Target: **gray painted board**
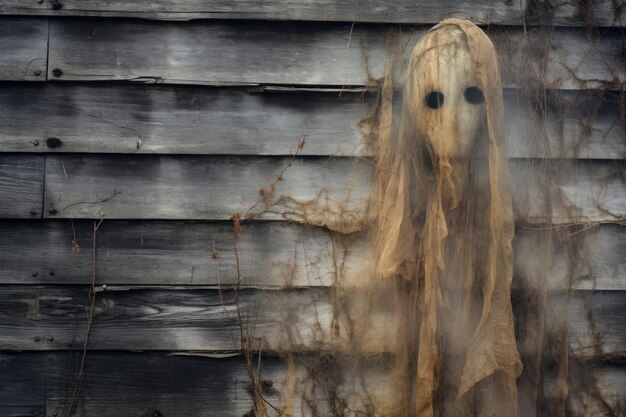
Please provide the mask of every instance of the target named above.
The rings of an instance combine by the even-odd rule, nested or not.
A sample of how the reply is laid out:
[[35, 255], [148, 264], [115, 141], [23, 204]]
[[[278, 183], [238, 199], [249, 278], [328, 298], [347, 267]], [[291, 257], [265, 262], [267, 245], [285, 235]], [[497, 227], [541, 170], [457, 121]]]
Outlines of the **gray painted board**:
[[428, 2], [424, 1], [398, 0], [391, 2], [383, 0], [355, 0], [338, 2], [327, 0], [295, 1], [291, 0], [233, 1], [223, 0], [207, 2], [201, 0], [155, 1], [149, 4], [127, 0], [101, 2], [93, 0], [66, 0], [56, 3], [26, 3], [22, 0], [5, 0], [0, 9], [1, 14], [17, 14], [63, 16], [110, 16], [135, 17], [151, 19], [180, 20], [212, 18], [217, 19], [309, 20], [316, 21], [348, 21], [416, 24], [421, 23], [434, 23], [449, 17], [468, 19], [478, 24], [497, 24], [518, 25], [525, 24], [569, 25], [586, 26], [589, 13], [598, 26], [623, 26], [626, 16], [623, 9], [618, 8], [614, 2], [609, 0], [597, 0], [590, 4], [569, 2], [551, 4], [542, 11], [536, 2], [524, 0], [517, 2], [484, 1], [474, 0]]
[[[97, 279], [99, 284], [116, 285], [168, 285], [229, 286], [237, 283], [233, 227], [229, 222], [130, 221], [105, 220], [97, 231]], [[238, 240], [238, 253], [244, 286], [270, 287], [330, 286], [336, 284], [336, 265], [344, 265], [339, 283], [352, 286], [367, 285], [371, 278], [373, 251], [366, 236], [333, 236], [324, 229], [281, 222], [252, 222], [244, 226]], [[518, 228], [514, 242], [515, 267], [514, 288], [544, 285], [552, 289], [563, 289], [572, 280], [576, 289], [626, 290], [626, 234], [623, 226], [604, 224], [561, 240], [556, 235], [549, 251], [541, 241], [544, 232], [533, 229]], [[90, 284], [92, 265], [92, 221], [46, 220], [42, 221], [0, 221], [0, 284]], [[72, 252], [72, 242], [76, 238], [81, 253]], [[572, 258], [581, 262], [581, 266], [569, 271], [568, 266], [575, 264]], [[568, 251], [569, 244], [580, 244], [579, 251]], [[553, 254], [553, 260], [543, 260], [546, 250]], [[567, 235], [572, 229], [565, 228], [562, 234]]]
[[9, 154], [0, 154], [0, 217], [7, 218], [37, 218], [41, 217], [43, 191], [44, 181], [45, 155]]
[[[108, 286], [97, 293], [92, 331], [89, 344], [91, 350], [109, 350], [235, 351], [239, 349], [242, 335], [249, 339], [251, 346], [267, 351], [304, 350], [325, 350], [331, 342], [336, 347], [349, 350], [352, 342], [346, 342], [344, 333], [354, 326], [359, 329], [355, 334], [364, 352], [383, 352], [391, 350], [396, 340], [395, 334], [392, 290], [378, 287], [373, 294], [351, 289], [342, 294], [325, 288], [272, 291], [253, 290], [177, 289], [118, 287]], [[0, 350], [53, 350], [82, 349], [87, 321], [87, 286], [68, 286], [4, 285], [0, 294]], [[548, 299], [546, 330], [556, 334], [569, 324], [572, 352], [581, 357], [595, 357], [598, 339], [604, 355], [621, 355], [626, 347], [625, 311], [626, 291], [588, 292], [575, 293], [571, 303], [571, 313], [566, 315], [565, 296], [555, 295]], [[335, 319], [333, 303], [338, 299], [345, 313]], [[238, 320], [237, 305], [240, 309], [242, 320]], [[339, 329], [338, 337], [332, 328]]]
[[[133, 80], [141, 82], [208, 84], [288, 84], [311, 85], [368, 85], [368, 75], [377, 78], [383, 75], [385, 63], [385, 34], [391, 27], [371, 25], [245, 22], [215, 22], [157, 23], [148, 21], [74, 20], [51, 21], [48, 78], [63, 80]], [[617, 89], [626, 78], [622, 52], [623, 44], [621, 32], [616, 29], [603, 29], [594, 43], [590, 43], [584, 29], [556, 28], [550, 32], [550, 39], [544, 39], [534, 30], [525, 35], [520, 28], [496, 28], [491, 34], [503, 64], [502, 70], [508, 85], [535, 76], [544, 80], [549, 88], [574, 89], [602, 87]], [[405, 45], [403, 61], [409, 56], [413, 47], [428, 28], [411, 29], [403, 28], [401, 42]], [[541, 53], [545, 44], [550, 45], [550, 52]], [[525, 54], [523, 45], [528, 45], [530, 51]], [[400, 82], [403, 77], [400, 69], [397, 77]], [[545, 69], [540, 64], [546, 59]]]
[[34, 18], [2, 17], [0, 21], [0, 63], [0, 81], [45, 81], [47, 69], [48, 25], [48, 19]]
[[[267, 188], [290, 162], [286, 157], [182, 156], [125, 155], [48, 155], [45, 182], [45, 216], [55, 218], [166, 219], [225, 220], [237, 212], [243, 213], [260, 199], [260, 188]], [[626, 182], [622, 161], [591, 160], [587, 161], [562, 160], [547, 164], [541, 160], [512, 160], [510, 166], [514, 204], [518, 221], [532, 223], [544, 223], [549, 220], [544, 213], [552, 213], [551, 218], [554, 223], [569, 223], [573, 221], [620, 221], [626, 214]], [[328, 191], [317, 200], [318, 205], [337, 209], [337, 202], [346, 203], [349, 213], [353, 214], [364, 207], [371, 185], [372, 166], [368, 161], [342, 158], [301, 157], [295, 159], [276, 186], [275, 197], [288, 196], [304, 201], [316, 198], [324, 189]], [[276, 206], [264, 215], [265, 219], [282, 219], [285, 209]], [[543, 195], [548, 189], [551, 194], [549, 200]]]
[[[0, 152], [54, 152], [285, 155], [295, 152], [300, 135], [306, 135], [306, 145], [299, 153], [303, 155], [370, 155], [358, 126], [374, 104], [370, 96], [341, 93], [265, 93], [251, 94], [240, 88], [225, 88], [143, 85], [64, 84], [48, 83], [44, 84], [7, 84], [0, 91]], [[582, 91], [556, 93], [548, 97], [550, 103], [543, 133], [544, 123], [535, 117], [530, 105], [513, 90], [504, 90], [508, 153], [510, 157], [549, 157], [622, 159], [625, 151], [619, 108], [619, 97], [613, 94]], [[50, 137], [60, 139], [60, 147], [49, 147], [47, 141]], [[397, 118], [400, 102], [395, 107]]]

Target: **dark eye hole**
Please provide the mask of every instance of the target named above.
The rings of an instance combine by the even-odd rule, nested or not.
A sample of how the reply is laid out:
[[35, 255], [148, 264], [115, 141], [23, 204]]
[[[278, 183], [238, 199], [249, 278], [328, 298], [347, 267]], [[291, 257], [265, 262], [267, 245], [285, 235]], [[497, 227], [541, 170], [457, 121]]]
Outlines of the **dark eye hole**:
[[428, 94], [425, 99], [426, 101], [427, 106], [433, 109], [437, 109], [441, 107], [443, 104], [444, 100], [444, 96], [441, 92], [435, 91], [433, 91]]
[[464, 94], [465, 98], [469, 103], [474, 104], [479, 104], [483, 102], [484, 100], [484, 96], [482, 90], [477, 87], [473, 86], [466, 89], [465, 88]]

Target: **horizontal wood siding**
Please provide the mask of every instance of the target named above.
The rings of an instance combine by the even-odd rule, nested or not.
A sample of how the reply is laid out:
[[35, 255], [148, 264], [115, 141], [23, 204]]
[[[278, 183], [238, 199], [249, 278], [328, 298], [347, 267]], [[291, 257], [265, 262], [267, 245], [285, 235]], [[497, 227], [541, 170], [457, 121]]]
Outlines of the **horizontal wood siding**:
[[[306, 145], [299, 153], [303, 155], [332, 155], [359, 156], [370, 155], [358, 124], [371, 110], [375, 103], [371, 95], [340, 93], [249, 93], [244, 89], [176, 86], [85, 84], [51, 84], [9, 84], [0, 89], [0, 125], [5, 126], [0, 132], [0, 152], [47, 152], [205, 154], [272, 155], [286, 155], [296, 151], [299, 136], [306, 135]], [[543, 122], [530, 112], [536, 109], [515, 90], [505, 90], [505, 113], [507, 121], [507, 147], [510, 158], [553, 157], [602, 159], [622, 159], [625, 151], [622, 126], [620, 122], [618, 94], [599, 94], [592, 91], [556, 92], [546, 95], [551, 107], [546, 110], [545, 132], [533, 131], [532, 127]], [[398, 101], [395, 107], [397, 115], [400, 105]], [[50, 143], [50, 138], [60, 139]]]
[[[368, 77], [382, 77], [386, 60], [385, 33], [395, 28], [369, 25], [247, 22], [243, 23], [219, 22], [158, 23], [145, 21], [75, 20], [51, 20], [48, 78], [60, 80], [132, 80], [144, 82], [221, 85], [226, 84], [368, 85]], [[501, 57], [503, 75], [510, 85], [536, 72], [550, 88], [574, 89], [610, 86], [617, 90], [625, 78], [622, 33], [616, 29], [601, 30], [598, 41], [590, 43], [584, 29], [556, 28], [546, 40], [536, 31], [523, 32], [520, 28], [495, 28], [491, 36]], [[428, 28], [404, 29], [401, 36], [404, 61], [409, 57], [413, 47]], [[543, 54], [520, 54], [525, 44], [533, 51], [542, 51], [547, 43], [550, 49]], [[542, 73], [538, 70], [543, 60], [547, 63]], [[401, 70], [397, 78], [402, 81]]]
[[48, 19], [39, 19], [12, 17], [2, 17], [0, 21], [0, 81], [45, 81], [47, 69], [48, 23]]
[[46, 388], [46, 355], [29, 353], [23, 354], [0, 352], [0, 373], [1, 377], [0, 390], [0, 415], [9, 417], [38, 416], [46, 416], [45, 407], [47, 395]]
[[[358, 155], [363, 152], [364, 140], [356, 125], [371, 109], [373, 102], [353, 94], [290, 94], [248, 93], [245, 89], [190, 86], [165, 86], [49, 83], [44, 85], [22, 84], [6, 85], [0, 92], [0, 124], [8, 124], [0, 134], [0, 151], [39, 152], [140, 153], [195, 154], [285, 155], [296, 151], [299, 136], [307, 135], [306, 145], [300, 153], [307, 155]], [[60, 147], [48, 147], [45, 140], [52, 137], [60, 139]]]
[[41, 156], [18, 154], [0, 154], [0, 218], [36, 218], [41, 216], [45, 168], [45, 160]]
[[597, 0], [591, 3], [579, 2], [558, 3], [545, 5], [527, 0], [506, 2], [491, 0], [438, 1], [429, 3], [401, 0], [391, 2], [383, 0], [353, 0], [337, 2], [330, 0], [287, 0], [235, 1], [223, 0], [207, 2], [200, 0], [154, 1], [149, 4], [128, 0], [101, 2], [93, 0], [65, 0], [54, 3], [26, 3], [22, 0], [5, 0], [0, 8], [1, 14], [22, 14], [60, 16], [109, 16], [136, 17], [152, 19], [181, 20], [210, 18], [217, 19], [246, 19], [379, 22], [414, 24], [419, 23], [435, 23], [445, 18], [454, 17], [471, 20], [478, 24], [549, 24], [586, 26], [590, 20], [601, 26], [621, 26], [626, 20], [625, 10], [610, 0]]
[[[273, 352], [283, 352], [287, 349], [311, 351], [328, 349], [332, 340], [335, 347], [349, 349], [342, 337], [332, 337], [333, 302], [336, 298], [331, 289], [318, 288], [271, 291], [248, 289], [236, 293], [232, 290], [134, 288], [108, 286], [104, 289], [99, 287], [96, 299], [93, 329], [89, 342], [89, 349], [103, 350], [237, 351], [241, 346], [241, 326], [255, 348]], [[82, 349], [87, 321], [87, 286], [4, 285], [0, 298], [0, 350], [51, 350]], [[599, 339], [604, 355], [622, 355], [626, 331], [624, 327], [626, 294], [622, 291], [576, 292], [571, 302], [571, 313], [566, 315], [566, 296], [552, 295], [547, 304], [550, 319], [547, 325], [557, 331], [569, 325], [572, 351], [576, 356], [595, 357]], [[384, 352], [392, 348], [396, 338], [393, 324], [392, 291], [379, 288], [374, 296], [354, 289], [345, 293], [346, 314], [363, 325], [368, 324], [360, 348], [367, 352]], [[341, 318], [337, 324], [345, 333], [347, 323]], [[238, 320], [237, 307], [243, 320]], [[364, 311], [363, 300], [367, 300]]]
[[[196, 219], [227, 220], [236, 212], [245, 213], [260, 197], [259, 189], [269, 186], [286, 167], [289, 173], [276, 186], [275, 196], [287, 195], [303, 201], [315, 198], [321, 190], [327, 190], [329, 199], [345, 203], [349, 211], [364, 207], [371, 186], [372, 166], [370, 162], [346, 158], [308, 157], [297, 158], [291, 162], [289, 158], [207, 156], [49, 155], [46, 162], [44, 216], [54, 218], [165, 219]], [[622, 161], [565, 161], [547, 172], [542, 161], [514, 160], [510, 163], [514, 205], [518, 220], [533, 223], [544, 223], [551, 220], [544, 215], [546, 209], [542, 193], [546, 186], [557, 187], [561, 194], [559, 200], [551, 202], [552, 221], [562, 223], [577, 219], [591, 221], [614, 221], [626, 216], [626, 187]], [[278, 206], [263, 216], [267, 219], [281, 219], [285, 210]]]
[[[107, 218], [146, 219], [228, 219], [238, 211], [243, 215], [250, 206], [260, 199], [259, 188], [268, 187], [288, 165], [290, 158], [206, 156], [126, 156], [118, 155], [109, 157], [100, 155], [49, 155], [47, 161], [45, 206], [47, 217], [97, 218], [103, 216]], [[294, 160], [288, 174], [277, 185], [277, 195], [283, 194], [305, 199], [313, 199], [324, 187], [339, 201], [347, 199], [353, 174], [358, 183], [353, 189], [351, 206], [354, 210], [362, 205], [369, 192], [371, 173], [371, 163], [356, 163], [349, 158], [307, 157]], [[279, 214], [269, 214], [267, 218], [282, 218]]]
[[[371, 188], [372, 154], [363, 135], [372, 127], [363, 122], [372, 112], [387, 60], [387, 36], [395, 33], [403, 50], [394, 68], [396, 93], [402, 87], [407, 60], [415, 44], [433, 24], [447, 17], [468, 18], [482, 25], [496, 47], [503, 77], [507, 143], [516, 221], [512, 299], [520, 354], [526, 359], [530, 339], [540, 327], [546, 344], [562, 338], [568, 328], [569, 413], [576, 416], [604, 415], [608, 406], [616, 416], [626, 408], [626, 252], [625, 99], [624, 32], [626, 8], [614, 0], [559, 2], [534, 1], [294, 0], [178, 0], [174, 1], [0, 0], [0, 417], [63, 417], [75, 386], [87, 330], [89, 291], [95, 275], [94, 321], [87, 351], [78, 407], [71, 417], [248, 416], [253, 406], [245, 360], [237, 355], [243, 337], [264, 353], [260, 360], [265, 399], [280, 408], [287, 375], [281, 354], [295, 351], [297, 375], [304, 376], [312, 358], [323, 357], [332, 368], [333, 355], [323, 355], [331, 346], [346, 354], [345, 333], [354, 331], [367, 360], [363, 371], [342, 375], [345, 386], [366, 388], [373, 399], [390, 386], [387, 355], [396, 339], [391, 290], [372, 276], [373, 250], [368, 231], [345, 235], [302, 223], [295, 206], [275, 206], [263, 216], [244, 223], [236, 245], [231, 215], [245, 212], [283, 171], [272, 198], [287, 196], [362, 210]], [[518, 379], [520, 417], [536, 416], [537, 403], [524, 397], [534, 389]], [[553, 367], [544, 357], [540, 388], [549, 402], [556, 386]], [[367, 415], [371, 410], [349, 398], [345, 413]], [[546, 311], [533, 311], [534, 297], [547, 294]], [[310, 411], [297, 395], [295, 417]], [[92, 243], [94, 223], [98, 225], [95, 252]], [[536, 313], [545, 317], [545, 327], [531, 316]], [[347, 314], [335, 316], [338, 301]], [[602, 401], [582, 403], [598, 393]], [[292, 160], [302, 137], [306, 144]], [[398, 117], [400, 93], [392, 109]]]
[[[88, 416], [110, 417], [129, 416], [152, 417], [156, 410], [164, 416], [226, 417], [243, 415], [253, 407], [244, 359], [238, 356], [225, 358], [173, 355], [163, 352], [90, 352], [87, 357], [85, 377], [81, 392], [81, 410]], [[0, 415], [12, 417], [39, 416], [56, 414], [60, 417], [71, 396], [75, 381], [72, 377], [76, 371], [80, 357], [71, 352], [32, 352], [28, 353], [0, 353], [0, 368], [4, 375], [21, 375], [21, 384], [0, 385]], [[583, 381], [597, 380], [599, 390], [607, 404], [614, 405], [626, 397], [626, 370], [620, 364], [606, 364], [596, 367], [580, 367], [570, 371], [572, 379]], [[264, 396], [274, 405], [281, 405], [280, 395], [286, 380], [286, 366], [282, 361], [263, 355], [260, 374], [264, 384]], [[362, 376], [346, 375], [345, 384], [361, 380], [375, 395], [389, 387], [387, 378], [381, 374], [382, 362], [369, 359]], [[309, 361], [307, 357], [297, 358], [298, 369], [304, 369]], [[522, 403], [519, 407], [524, 410], [530, 405]], [[553, 375], [548, 373], [545, 379], [550, 380]]]
[[[97, 231], [97, 279], [100, 284], [117, 285], [234, 286], [238, 281], [234, 248], [234, 232], [231, 222], [129, 221], [104, 220]], [[238, 241], [238, 252], [243, 285], [266, 288], [283, 287], [332, 286], [335, 282], [337, 262], [343, 265], [341, 280], [343, 285], [359, 287], [370, 283], [372, 252], [368, 237], [362, 234], [351, 236], [332, 235], [324, 229], [281, 222], [254, 222], [245, 224]], [[577, 289], [626, 290], [626, 234], [622, 225], [606, 224], [580, 233], [579, 251], [570, 252], [567, 245], [576, 241], [576, 236], [561, 238], [554, 235], [552, 267], [549, 271], [542, 261], [535, 262], [545, 231], [519, 226], [514, 243], [515, 266], [514, 288], [545, 284], [550, 289], [561, 290], [567, 287], [572, 279]], [[0, 221], [0, 284], [90, 284], [92, 268], [92, 221], [46, 220], [42, 221]], [[572, 262], [571, 255], [588, 264], [586, 268], [573, 271], [566, 267]], [[78, 254], [71, 249], [74, 239], [81, 250]]]

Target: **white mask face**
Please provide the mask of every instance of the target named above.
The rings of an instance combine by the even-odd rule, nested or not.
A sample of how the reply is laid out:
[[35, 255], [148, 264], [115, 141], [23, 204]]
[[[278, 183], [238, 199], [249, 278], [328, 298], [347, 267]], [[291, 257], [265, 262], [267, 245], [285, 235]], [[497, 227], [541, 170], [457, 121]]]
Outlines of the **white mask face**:
[[416, 49], [421, 51], [409, 75], [412, 85], [410, 101], [418, 131], [423, 135], [435, 154], [441, 157], [457, 159], [470, 157], [483, 126], [486, 114], [483, 94], [475, 74], [475, 64], [472, 60], [464, 33], [460, 29], [448, 30], [440, 29], [426, 35], [419, 43]]

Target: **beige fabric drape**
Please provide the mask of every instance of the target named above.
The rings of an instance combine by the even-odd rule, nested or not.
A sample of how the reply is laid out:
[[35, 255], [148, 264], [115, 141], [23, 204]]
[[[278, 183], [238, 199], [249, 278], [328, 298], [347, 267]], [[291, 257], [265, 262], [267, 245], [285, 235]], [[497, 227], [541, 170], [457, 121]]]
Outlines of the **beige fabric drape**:
[[[521, 372], [521, 364], [515, 341], [513, 317], [510, 299], [514, 221], [504, 138], [503, 98], [498, 65], [493, 45], [485, 34], [469, 21], [448, 18], [433, 28], [415, 47], [409, 65], [398, 134], [378, 143], [379, 153], [375, 190], [378, 221], [377, 238], [377, 275], [397, 281], [397, 306], [399, 315], [407, 318], [399, 333], [399, 345], [397, 354], [398, 384], [409, 384], [413, 389], [400, 394], [391, 414], [424, 417], [438, 415], [483, 415], [516, 416], [516, 380]], [[465, 42], [475, 68], [474, 76], [484, 96], [485, 115], [482, 132], [470, 157], [458, 160], [437, 155], [419, 132], [422, 118], [411, 103], [424, 97], [414, 97], [419, 77], [414, 71], [425, 51], [445, 45], [449, 36], [451, 42]]]

